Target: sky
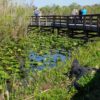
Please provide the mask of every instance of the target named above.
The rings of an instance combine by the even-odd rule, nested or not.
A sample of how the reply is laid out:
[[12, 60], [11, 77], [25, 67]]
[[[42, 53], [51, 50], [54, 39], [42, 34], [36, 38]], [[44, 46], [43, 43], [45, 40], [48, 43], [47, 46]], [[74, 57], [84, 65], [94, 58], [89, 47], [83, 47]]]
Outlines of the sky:
[[73, 3], [74, 2], [79, 4], [83, 6], [86, 5], [100, 4], [100, 0], [34, 0], [34, 5], [38, 7], [42, 7], [48, 5], [52, 6], [53, 4], [62, 6], [65, 5], [66, 6], [67, 4], [67, 6]]
[[[55, 5], [66, 6], [67, 6], [73, 3], [74, 2], [79, 4], [83, 6], [86, 5], [100, 4], [100, 0], [13, 0], [21, 4], [24, 3], [24, 4], [27, 3], [33, 5], [37, 7], [42, 7], [47, 5], [51, 6], [55, 4]], [[32, 3], [32, 1], [33, 1], [33, 2]]]

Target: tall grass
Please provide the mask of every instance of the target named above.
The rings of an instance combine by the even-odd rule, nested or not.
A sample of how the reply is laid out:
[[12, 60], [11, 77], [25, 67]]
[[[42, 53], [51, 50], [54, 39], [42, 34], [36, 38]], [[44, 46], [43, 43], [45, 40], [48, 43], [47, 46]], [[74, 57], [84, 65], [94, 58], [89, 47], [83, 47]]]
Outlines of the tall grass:
[[[67, 92], [68, 88], [68, 87], [71, 83], [71, 81], [62, 74], [68, 71], [74, 58], [78, 59], [81, 65], [86, 65], [90, 66], [99, 67], [100, 65], [99, 59], [100, 57], [100, 41], [97, 41], [93, 43], [90, 42], [86, 44], [82, 45], [83, 41], [79, 41], [70, 39], [68, 37], [64, 37], [58, 36], [55, 34], [43, 34], [35, 32], [31, 32], [27, 36], [27, 27], [29, 20], [28, 16], [32, 15], [33, 9], [32, 7], [8, 5], [7, 1], [6, 4], [7, 6], [3, 5], [0, 12], [0, 62], [1, 60], [0, 67], [0, 90], [1, 92], [1, 89], [4, 94], [7, 89], [8, 86], [10, 88], [9, 93], [10, 91], [10, 100], [62, 100], [70, 100], [72, 96], [76, 93], [76, 91], [73, 87], [69, 93]], [[70, 60], [66, 59], [66, 64], [64, 64], [60, 62], [57, 63], [57, 67], [55, 67], [51, 69], [45, 68], [44, 70], [40, 71], [34, 71], [34, 74], [30, 69], [29, 71], [30, 63], [28, 57], [28, 53], [33, 50], [34, 51], [38, 53], [42, 52], [42, 54], [49, 53], [50, 48], [51, 49], [61, 49], [63, 48], [67, 50], [70, 49], [74, 50], [72, 52], [72, 56]], [[24, 69], [19, 68], [24, 61], [25, 63]], [[67, 55], [69, 54], [65, 53], [67, 57]], [[84, 81], [81, 82], [84, 84]]]
[[[0, 58], [1, 62], [0, 67], [0, 91], [3, 95], [6, 91], [7, 90], [9, 90], [10, 94], [10, 100], [14, 100], [13, 95], [11, 93], [12, 91], [14, 95], [14, 91], [16, 87], [17, 89], [19, 85], [20, 84], [18, 80], [20, 78], [18, 73], [20, 73], [20, 68], [19, 70], [20, 62], [20, 58], [22, 55], [20, 54], [24, 54], [21, 52], [24, 51], [24, 48], [22, 47], [21, 46], [20, 42], [19, 42], [21, 38], [23, 38], [27, 36], [27, 28], [29, 21], [29, 16], [27, 15], [31, 15], [33, 10], [33, 8], [28, 6], [22, 6], [14, 5], [10, 5], [8, 0], [0, 0]], [[17, 60], [17, 54], [19, 58]], [[10, 90], [8, 89], [9, 87], [10, 89]], [[24, 92], [24, 87], [23, 90]], [[21, 87], [23, 87], [22, 85]], [[15, 94], [14, 96], [16, 96]], [[16, 93], [17, 95], [17, 92]]]
[[26, 35], [27, 26], [29, 21], [28, 15], [31, 15], [32, 13], [32, 7], [14, 5], [14, 6], [9, 4], [9, 2], [7, 2], [3, 4], [7, 4], [2, 6], [1, 5], [0, 14], [0, 29], [1, 29], [0, 31], [1, 39], [3, 38], [4, 40], [5, 35], [11, 36], [12, 38], [17, 39], [15, 38], [20, 38], [22, 36]]

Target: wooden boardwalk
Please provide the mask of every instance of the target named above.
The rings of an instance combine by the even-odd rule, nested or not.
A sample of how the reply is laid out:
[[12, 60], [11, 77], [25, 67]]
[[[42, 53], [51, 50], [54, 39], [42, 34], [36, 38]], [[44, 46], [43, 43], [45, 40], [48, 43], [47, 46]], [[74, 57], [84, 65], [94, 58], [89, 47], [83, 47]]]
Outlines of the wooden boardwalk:
[[51, 16], [43, 16], [37, 17], [33, 16], [29, 17], [31, 18], [30, 23], [28, 27], [29, 28], [36, 27], [40, 27], [41, 29], [44, 28], [48, 28], [52, 30], [53, 33], [56, 28], [59, 34], [60, 30], [65, 30], [63, 29], [68, 30], [70, 30], [73, 35], [74, 31], [78, 31], [76, 30], [81, 31], [79, 30], [83, 31], [83, 32], [87, 38], [89, 33], [89, 32], [93, 32], [97, 33], [98, 36], [100, 36], [100, 14], [90, 14], [92, 15], [88, 15], [80, 16], [79, 15], [73, 16], [53, 16], [55, 15]]

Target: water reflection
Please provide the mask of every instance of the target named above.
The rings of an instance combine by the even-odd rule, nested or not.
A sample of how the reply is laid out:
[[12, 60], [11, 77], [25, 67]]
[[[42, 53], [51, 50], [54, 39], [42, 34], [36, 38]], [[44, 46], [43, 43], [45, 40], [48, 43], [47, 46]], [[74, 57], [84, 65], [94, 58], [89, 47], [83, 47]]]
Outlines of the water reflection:
[[48, 54], [40, 55], [38, 53], [32, 52], [29, 54], [30, 64], [30, 65], [32, 69], [32, 70], [37, 69], [38, 70], [42, 70], [46, 67], [51, 68], [57, 66], [57, 62], [59, 61], [63, 63], [66, 63], [66, 55], [63, 54], [64, 52], [64, 50], [62, 54], [61, 50], [60, 51], [56, 50], [54, 51], [52, 52], [51, 50]]

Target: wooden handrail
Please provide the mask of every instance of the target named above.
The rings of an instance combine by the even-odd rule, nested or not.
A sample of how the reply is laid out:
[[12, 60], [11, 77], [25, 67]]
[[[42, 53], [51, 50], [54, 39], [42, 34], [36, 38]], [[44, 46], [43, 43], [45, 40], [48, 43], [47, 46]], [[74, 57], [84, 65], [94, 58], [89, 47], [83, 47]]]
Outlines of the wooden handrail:
[[[59, 17], [63, 16], [64, 17], [68, 17], [67, 16], [62, 15], [44, 15], [41, 17], [53, 17], [51, 16]], [[81, 15], [84, 16], [100, 16], [100, 14], [88, 14], [86, 15]], [[78, 15], [68, 15], [69, 18], [71, 16], [80, 16]], [[28, 16], [31, 17], [36, 17], [34, 16]], [[39, 15], [39, 17], [40, 17], [40, 16]]]
[[[38, 16], [37, 18], [40, 18], [38, 19], [37, 20], [39, 20], [39, 25], [37, 24], [36, 26], [44, 26], [42, 25], [55, 28], [62, 28], [60, 27], [68, 28], [72, 27], [71, 25], [73, 25], [73, 30], [74, 29], [76, 29], [74, 28], [78, 29], [78, 25], [81, 25], [81, 29], [83, 30], [87, 30], [88, 28], [90, 31], [93, 26], [96, 27], [97, 32], [100, 33], [100, 14], [90, 14], [86, 15], [81, 15], [83, 16], [76, 15], [66, 16], [56, 15], [44, 16], [46, 15], [42, 16]], [[35, 18], [35, 16], [30, 16], [31, 18], [31, 26], [33, 22], [34, 24], [36, 22], [36, 16]], [[34, 26], [36, 25], [35, 24], [32, 25]]]

